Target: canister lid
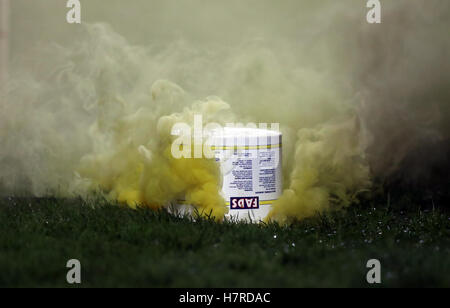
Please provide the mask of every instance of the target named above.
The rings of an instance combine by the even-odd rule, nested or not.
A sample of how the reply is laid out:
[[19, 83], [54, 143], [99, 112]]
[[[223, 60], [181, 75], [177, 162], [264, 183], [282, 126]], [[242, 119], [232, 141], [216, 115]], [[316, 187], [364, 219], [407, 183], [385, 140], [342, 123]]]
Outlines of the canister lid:
[[[201, 137], [204, 141], [209, 140], [209, 144], [213, 146], [221, 146], [225, 147], [234, 146], [242, 147], [243, 146], [281, 146], [282, 139], [282, 135], [280, 131], [259, 128], [239, 127], [215, 127], [208, 130], [203, 130]], [[182, 134], [181, 130], [177, 130], [173, 129], [171, 133], [174, 136], [181, 136]], [[189, 130], [186, 131], [190, 132], [192, 137], [195, 138], [194, 133]]]
[[208, 138], [209, 136], [212, 145], [217, 146], [279, 146], [281, 145], [281, 132], [267, 129], [240, 127], [225, 127], [221, 129], [214, 129], [206, 132], [204, 137]]

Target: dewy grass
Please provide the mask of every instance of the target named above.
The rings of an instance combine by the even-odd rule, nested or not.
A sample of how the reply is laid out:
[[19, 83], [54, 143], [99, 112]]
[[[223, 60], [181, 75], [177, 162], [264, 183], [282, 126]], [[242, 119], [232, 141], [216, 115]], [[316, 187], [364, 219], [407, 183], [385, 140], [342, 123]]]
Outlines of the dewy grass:
[[316, 287], [361, 287], [370, 286], [366, 281], [366, 261], [377, 258], [381, 263], [382, 287], [417, 286], [450, 287], [450, 218], [448, 213], [438, 209], [422, 209], [396, 210], [394, 205], [380, 204], [355, 205], [344, 211], [321, 216], [284, 226], [273, 223], [253, 224], [230, 222], [216, 223], [214, 219], [197, 217], [194, 222], [187, 217], [174, 216], [164, 211], [155, 211], [143, 209], [133, 210], [104, 202], [60, 199], [2, 199], [0, 203], [0, 286], [66, 286], [67, 261], [74, 258], [80, 260], [82, 269], [82, 287], [98, 286], [113, 287]]

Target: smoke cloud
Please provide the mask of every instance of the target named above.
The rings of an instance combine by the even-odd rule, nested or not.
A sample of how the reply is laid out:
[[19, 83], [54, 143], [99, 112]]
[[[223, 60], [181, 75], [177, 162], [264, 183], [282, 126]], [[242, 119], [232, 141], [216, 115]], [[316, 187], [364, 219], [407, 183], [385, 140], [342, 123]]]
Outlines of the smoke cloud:
[[[342, 208], [356, 201], [360, 192], [369, 189], [373, 178], [389, 176], [402, 170], [405, 179], [421, 178], [430, 168], [424, 161], [439, 161], [437, 153], [431, 153], [404, 168], [409, 154], [424, 145], [438, 143], [446, 146], [449, 136], [449, 46], [450, 6], [445, 0], [383, 2], [382, 24], [372, 25], [365, 21], [366, 7], [359, 1], [221, 1], [111, 1], [94, 0], [83, 3], [83, 24], [77, 27], [64, 22], [65, 8], [59, 1], [30, 1], [16, 0], [13, 5], [11, 77], [2, 94], [0, 106], [0, 191], [1, 195], [63, 196], [88, 196], [99, 193], [132, 207], [141, 206], [159, 208], [182, 199], [221, 220], [226, 211], [225, 202], [219, 193], [221, 182], [220, 172], [214, 161], [206, 159], [175, 159], [170, 155], [171, 127], [178, 122], [192, 123], [194, 114], [202, 114], [205, 122], [250, 122], [279, 123], [283, 134], [283, 155], [284, 193], [274, 206], [270, 218], [283, 222], [305, 218], [319, 212]], [[40, 35], [30, 20], [42, 25]], [[29, 6], [35, 9], [27, 14], [24, 8]]]

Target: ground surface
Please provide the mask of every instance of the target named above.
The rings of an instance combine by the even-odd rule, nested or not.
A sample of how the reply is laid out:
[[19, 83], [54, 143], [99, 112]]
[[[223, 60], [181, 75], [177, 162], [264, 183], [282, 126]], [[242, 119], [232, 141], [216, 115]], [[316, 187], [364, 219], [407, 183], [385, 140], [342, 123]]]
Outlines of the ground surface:
[[283, 227], [273, 224], [265, 226], [240, 224], [220, 223], [204, 220], [195, 223], [148, 210], [131, 210], [115, 206], [88, 203], [77, 200], [37, 199], [3, 199], [0, 203], [0, 287], [30, 287], [66, 286], [66, 261], [73, 258], [81, 260], [82, 270], [82, 286], [113, 287], [351, 287], [366, 287], [366, 262], [373, 258], [380, 259], [382, 272], [382, 286], [389, 287], [406, 286], [410, 287], [433, 286], [450, 287], [450, 215], [442, 210], [411, 208], [395, 209], [385, 204], [369, 204], [350, 207], [347, 211]]

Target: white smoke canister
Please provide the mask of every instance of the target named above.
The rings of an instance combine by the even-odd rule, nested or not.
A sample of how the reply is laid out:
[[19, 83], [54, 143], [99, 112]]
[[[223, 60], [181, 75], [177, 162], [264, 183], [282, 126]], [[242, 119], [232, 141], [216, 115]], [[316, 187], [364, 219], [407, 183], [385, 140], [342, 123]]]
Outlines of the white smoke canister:
[[[280, 197], [282, 189], [282, 168], [281, 164], [282, 150], [282, 136], [280, 132], [266, 129], [225, 127], [220, 129], [210, 130], [206, 133], [207, 144], [212, 151], [209, 156], [214, 158], [219, 164], [222, 177], [222, 188], [221, 192], [229, 209], [227, 216], [233, 220], [252, 222], [259, 222], [266, 218], [274, 201]], [[193, 207], [178, 199], [178, 204], [170, 206], [169, 211], [183, 215], [193, 213]], [[174, 130], [171, 135], [180, 136], [181, 132]]]
[[226, 215], [233, 219], [254, 222], [262, 221], [268, 214], [274, 201], [280, 197], [282, 189], [282, 173], [281, 162], [282, 136], [281, 132], [264, 129], [248, 128], [235, 128], [228, 127], [211, 133], [211, 148], [220, 167], [223, 178], [222, 193], [230, 212]]

